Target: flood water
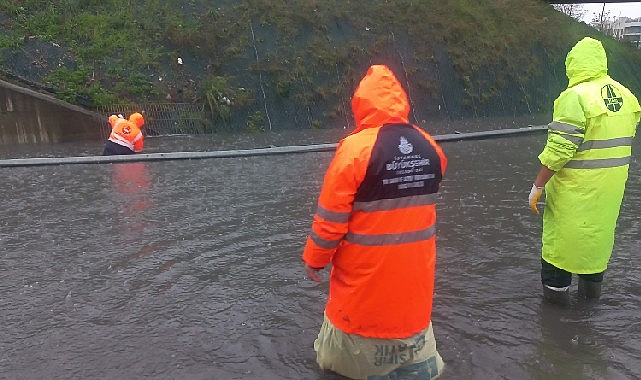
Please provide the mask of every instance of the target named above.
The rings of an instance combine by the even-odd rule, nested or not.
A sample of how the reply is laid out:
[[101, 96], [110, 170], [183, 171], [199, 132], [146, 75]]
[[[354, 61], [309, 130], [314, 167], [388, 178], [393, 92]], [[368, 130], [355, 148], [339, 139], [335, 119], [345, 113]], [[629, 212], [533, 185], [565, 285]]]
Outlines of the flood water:
[[[300, 258], [324, 174], [332, 152], [237, 158], [3, 168], [0, 207], [0, 295], [2, 303], [0, 338], [0, 379], [249, 379], [338, 380], [338, 376], [318, 370], [312, 345], [322, 321], [328, 286], [306, 280]], [[558, 308], [542, 303], [539, 273], [541, 218], [528, 211], [527, 196], [539, 166], [536, 158], [546, 140], [544, 132], [520, 136], [441, 143], [449, 162], [438, 204], [437, 267], [433, 322], [438, 348], [447, 366], [442, 379], [633, 379], [641, 377], [641, 267], [639, 234], [641, 202], [641, 138], [636, 138], [629, 180], [616, 235], [616, 243], [600, 302], [590, 306], [573, 299], [570, 307]], [[224, 149], [336, 142], [345, 131], [310, 131], [251, 135], [149, 138], [145, 152]], [[101, 154], [102, 143], [66, 144], [51, 146], [3, 147], [2, 158]]]

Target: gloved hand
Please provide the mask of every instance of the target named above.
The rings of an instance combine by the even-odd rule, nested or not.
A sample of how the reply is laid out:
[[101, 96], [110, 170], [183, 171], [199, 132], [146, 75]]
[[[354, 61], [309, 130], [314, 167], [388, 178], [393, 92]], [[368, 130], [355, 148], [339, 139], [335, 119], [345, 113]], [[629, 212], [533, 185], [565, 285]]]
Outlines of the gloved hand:
[[539, 214], [538, 208], [537, 207], [537, 203], [543, 193], [544, 187], [537, 187], [534, 183], [533, 185], [529, 195], [529, 199], [528, 199], [531, 210], [537, 214]]

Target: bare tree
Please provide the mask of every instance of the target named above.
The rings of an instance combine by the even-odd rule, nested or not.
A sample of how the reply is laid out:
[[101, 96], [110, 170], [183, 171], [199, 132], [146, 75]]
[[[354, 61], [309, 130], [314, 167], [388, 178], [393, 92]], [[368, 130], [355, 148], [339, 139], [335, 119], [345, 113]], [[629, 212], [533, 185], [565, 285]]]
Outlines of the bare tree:
[[[612, 16], [608, 10], [607, 12], [605, 7], [606, 3], [604, 2], [601, 11], [597, 13], [593, 13], [589, 23], [590, 26], [608, 35], [615, 36], [615, 24], [616, 18]], [[561, 12], [578, 21], [584, 22], [585, 19], [588, 12], [582, 4], [553, 4], [553, 6], [557, 11]]]
[[614, 28], [616, 23], [617, 17], [611, 15], [610, 12], [605, 10], [605, 2], [602, 11], [598, 14], [594, 14], [590, 23], [592, 27], [608, 35], [616, 37], [615, 35]]
[[582, 4], [554, 4], [553, 6], [556, 10], [565, 14], [581, 22], [583, 18], [587, 12], [587, 11]]

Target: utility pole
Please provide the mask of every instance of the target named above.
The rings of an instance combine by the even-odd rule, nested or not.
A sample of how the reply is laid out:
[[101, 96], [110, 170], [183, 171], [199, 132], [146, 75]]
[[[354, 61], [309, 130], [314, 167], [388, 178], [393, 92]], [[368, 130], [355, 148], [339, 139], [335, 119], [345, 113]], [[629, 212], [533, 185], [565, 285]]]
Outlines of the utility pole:
[[604, 25], [603, 16], [604, 18], [605, 5], [606, 3], [604, 2], [602, 7], [602, 11], [600, 16], [600, 20], [601, 30], [603, 32], [605, 28], [604, 29]]

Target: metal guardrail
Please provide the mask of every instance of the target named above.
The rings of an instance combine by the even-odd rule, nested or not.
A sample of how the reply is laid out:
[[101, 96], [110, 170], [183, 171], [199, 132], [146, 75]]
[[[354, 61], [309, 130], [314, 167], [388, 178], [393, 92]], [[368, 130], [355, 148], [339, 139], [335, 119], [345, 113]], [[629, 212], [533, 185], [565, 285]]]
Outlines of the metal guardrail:
[[[227, 158], [268, 155], [334, 151], [336, 149], [337, 143], [311, 145], [274, 147], [254, 149], [201, 152], [179, 152], [157, 153], [108, 156], [67, 157], [53, 158], [29, 158], [0, 160], [0, 167], [15, 167], [72, 164], [120, 163], [129, 162], [193, 159]], [[441, 142], [493, 138], [528, 133], [539, 132], [547, 130], [547, 126], [529, 126], [525, 128], [505, 129], [479, 132], [447, 134], [432, 136], [435, 140]]]
[[139, 112], [143, 114], [145, 121], [143, 132], [146, 136], [156, 136], [180, 134], [199, 134], [211, 132], [211, 128], [207, 119], [204, 104], [180, 103], [152, 103], [134, 105], [128, 104], [104, 106], [95, 111], [106, 116], [99, 126], [102, 135], [104, 139], [108, 138], [110, 130], [107, 120], [110, 115], [117, 114], [121, 114], [126, 117], [135, 112]]

